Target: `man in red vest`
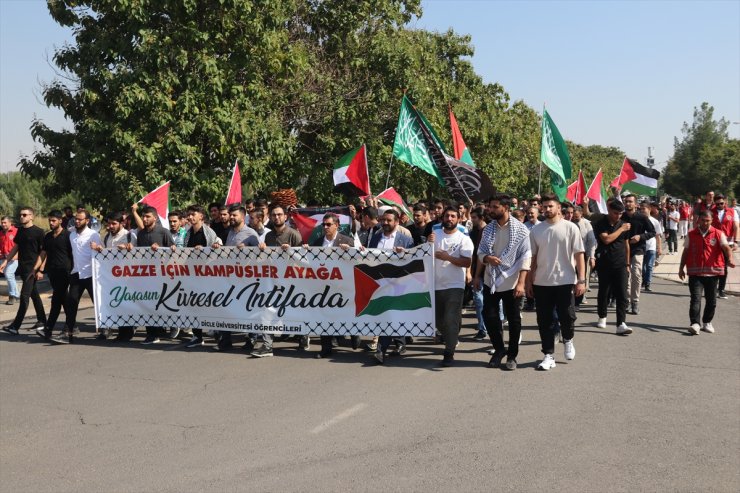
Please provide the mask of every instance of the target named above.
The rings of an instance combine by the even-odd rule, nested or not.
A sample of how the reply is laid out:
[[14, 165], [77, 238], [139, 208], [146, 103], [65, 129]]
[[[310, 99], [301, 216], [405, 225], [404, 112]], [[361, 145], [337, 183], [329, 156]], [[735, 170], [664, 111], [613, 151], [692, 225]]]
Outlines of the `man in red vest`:
[[[711, 211], [705, 210], [698, 214], [697, 228], [691, 230], [687, 236], [682, 255], [678, 275], [682, 281], [686, 276], [685, 268], [688, 273], [690, 294], [691, 298], [689, 315], [691, 324], [688, 332], [697, 336], [701, 330], [711, 333], [716, 332], [711, 322], [715, 313], [717, 289], [719, 279], [725, 272], [725, 265], [734, 268], [731, 249], [724, 233], [711, 225], [713, 217]], [[701, 326], [699, 322], [702, 290], [705, 297], [705, 305]]]
[[[733, 209], [726, 206], [726, 199], [724, 195], [720, 194], [715, 197], [714, 208], [712, 209], [713, 217], [712, 226], [724, 233], [726, 237], [731, 250], [735, 250], [737, 243], [736, 239], [738, 234], [738, 218]], [[718, 290], [718, 299], [727, 299], [725, 292], [726, 281], [727, 277], [727, 267], [725, 266], [724, 274], [720, 276]]]

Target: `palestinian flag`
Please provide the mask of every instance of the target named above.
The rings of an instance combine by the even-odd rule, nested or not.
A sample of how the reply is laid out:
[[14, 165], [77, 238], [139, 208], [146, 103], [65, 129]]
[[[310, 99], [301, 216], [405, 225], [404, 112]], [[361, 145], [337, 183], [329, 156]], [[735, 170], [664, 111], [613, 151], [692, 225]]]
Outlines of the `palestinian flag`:
[[603, 214], [607, 214], [607, 204], [606, 206], [607, 193], [604, 185], [603, 174], [600, 168], [586, 194], [586, 195], [590, 200], [589, 205], [592, 212], [599, 212]]
[[234, 167], [226, 199], [224, 203], [225, 205], [229, 205], [243, 202], [242, 201], [242, 188], [240, 172], [238, 164], [238, 161], [235, 161]]
[[352, 238], [351, 227], [351, 219], [349, 211], [349, 207], [302, 208], [294, 209], [291, 214], [291, 220], [295, 228], [300, 232], [304, 244], [308, 244], [323, 234], [323, 228], [322, 223], [324, 215], [329, 212], [335, 213], [339, 216], [340, 222], [339, 232]]
[[432, 303], [429, 291], [418, 292], [419, 286], [426, 286], [427, 282], [423, 259], [416, 259], [404, 265], [396, 265], [387, 263], [374, 266], [359, 264], [354, 267], [355, 295], [355, 306], [356, 316], [368, 315], [375, 316], [391, 310], [406, 311], [411, 311], [423, 308], [431, 308]]
[[449, 114], [451, 130], [453, 142], [453, 152], [455, 159], [459, 160], [472, 166], [475, 166], [474, 162], [468, 148], [464, 141], [457, 122], [451, 107], [450, 105], [449, 110]]
[[341, 192], [349, 196], [366, 196], [370, 194], [370, 188], [366, 145], [364, 144], [358, 148], [354, 149], [342, 156], [338, 162], [334, 165], [333, 172], [333, 179], [336, 192]]
[[168, 218], [169, 210], [169, 195], [170, 181], [168, 181], [142, 198], [139, 202], [149, 206], [154, 207], [157, 211], [158, 216], [163, 227], [167, 229], [169, 228]]
[[625, 191], [630, 191], [636, 194], [652, 196], [656, 195], [660, 173], [656, 170], [651, 169], [640, 164], [635, 160], [625, 157], [620, 174], [612, 181], [611, 186], [621, 189]]
[[381, 202], [387, 205], [399, 207], [402, 211], [404, 211], [409, 218], [411, 218], [412, 214], [405, 202], [398, 192], [392, 187], [390, 187], [379, 194], [376, 198]]
[[567, 192], [566, 196], [568, 201], [569, 201], [575, 205], [580, 205], [583, 203], [583, 199], [586, 194], [585, 180], [581, 169], [577, 180], [567, 188]]

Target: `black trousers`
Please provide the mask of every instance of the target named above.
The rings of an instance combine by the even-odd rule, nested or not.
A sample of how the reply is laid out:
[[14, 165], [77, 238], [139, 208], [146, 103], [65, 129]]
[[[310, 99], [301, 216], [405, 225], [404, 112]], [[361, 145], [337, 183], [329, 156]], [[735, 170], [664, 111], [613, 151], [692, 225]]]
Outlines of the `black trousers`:
[[82, 295], [86, 290], [94, 303], [92, 277], [84, 279], [80, 279], [78, 272], [71, 275], [68, 296], [65, 304], [66, 326], [68, 331], [72, 331], [75, 326], [79, 303]]
[[542, 345], [542, 351], [545, 355], [554, 353], [555, 333], [551, 327], [553, 320], [553, 308], [557, 313], [558, 319], [561, 329], [561, 333], [564, 340], [571, 340], [574, 336], [574, 323], [576, 319], [574, 304], [573, 285], [547, 286], [533, 285], [536, 308], [536, 317]]
[[700, 319], [702, 290], [705, 298], [705, 305], [703, 315], [700, 322], [707, 323], [712, 322], [715, 312], [716, 306], [718, 282], [719, 276], [689, 276], [690, 304], [690, 308], [689, 315], [691, 324], [699, 323]]
[[616, 310], [617, 326], [626, 322], [626, 312], [628, 301], [627, 284], [630, 273], [628, 267], [598, 267], [599, 287], [597, 302], [597, 311], [599, 318], [606, 318], [610, 294], [616, 301]]
[[[51, 305], [46, 326], [49, 330], [53, 330], [61, 310], [64, 306], [67, 298], [71, 275], [66, 269], [50, 269], [45, 272], [50, 282], [53, 291], [51, 299]], [[65, 307], [65, 314], [67, 313]]]
[[519, 299], [515, 298], [513, 289], [507, 291], [490, 293], [490, 287], [483, 285], [483, 316], [485, 325], [493, 346], [497, 353], [503, 352], [505, 348], [503, 329], [503, 325], [499, 315], [499, 301], [502, 301], [504, 313], [509, 323], [509, 345], [507, 353], [507, 358], [511, 360], [516, 358], [518, 354], [518, 349], [519, 339], [521, 332], [521, 315], [519, 305]]
[[37, 288], [35, 274], [32, 266], [27, 266], [19, 265], [17, 272], [23, 281], [22, 287], [20, 291], [20, 301], [16, 316], [12, 325], [18, 329], [23, 322], [29, 305], [29, 298], [33, 303], [36, 313], [37, 321], [42, 324], [46, 325], [46, 316], [44, 307]]

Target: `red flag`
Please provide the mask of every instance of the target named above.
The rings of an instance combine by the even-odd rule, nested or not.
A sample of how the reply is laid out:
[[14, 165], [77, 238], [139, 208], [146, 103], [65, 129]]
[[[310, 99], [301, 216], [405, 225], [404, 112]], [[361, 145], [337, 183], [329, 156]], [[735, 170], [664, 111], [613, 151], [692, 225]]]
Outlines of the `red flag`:
[[235, 163], [234, 168], [231, 179], [227, 196], [225, 201], [225, 205], [228, 205], [242, 202], [242, 189], [241, 178], [238, 163], [238, 159]]
[[453, 151], [455, 159], [466, 163], [472, 166], [475, 166], [471, 155], [464, 141], [456, 119], [452, 110], [451, 106], [449, 106], [449, 114], [451, 130], [453, 142]]
[[573, 183], [567, 188], [567, 199], [575, 205], [582, 205], [584, 196], [586, 195], [586, 191], [585, 182], [582, 170], [580, 170], [577, 180]]
[[168, 228], [169, 198], [169, 193], [170, 181], [167, 181], [166, 183], [160, 186], [142, 198], [139, 202], [155, 208], [163, 227]]
[[600, 168], [586, 194], [592, 203], [594, 203], [598, 209], [598, 211], [604, 214], [607, 213], [606, 198], [606, 193], [603, 186], [603, 176], [602, 171]]

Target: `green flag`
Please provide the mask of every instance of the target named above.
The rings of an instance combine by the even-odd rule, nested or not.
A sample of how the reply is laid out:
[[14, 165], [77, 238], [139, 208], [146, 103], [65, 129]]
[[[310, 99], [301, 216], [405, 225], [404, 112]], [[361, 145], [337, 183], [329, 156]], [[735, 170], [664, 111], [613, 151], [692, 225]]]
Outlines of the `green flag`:
[[568, 181], [571, 178], [572, 168], [571, 162], [565, 142], [546, 110], [543, 109], [542, 126], [541, 160], [551, 171], [551, 185], [553, 190], [561, 200], [566, 200]]
[[420, 113], [416, 110], [405, 95], [402, 100], [393, 148], [393, 156], [398, 159], [418, 168], [435, 177], [443, 187], [444, 182], [437, 167], [429, 154], [427, 142], [421, 128], [422, 124], [429, 128], [436, 143], [440, 148], [444, 149], [436, 135]]

